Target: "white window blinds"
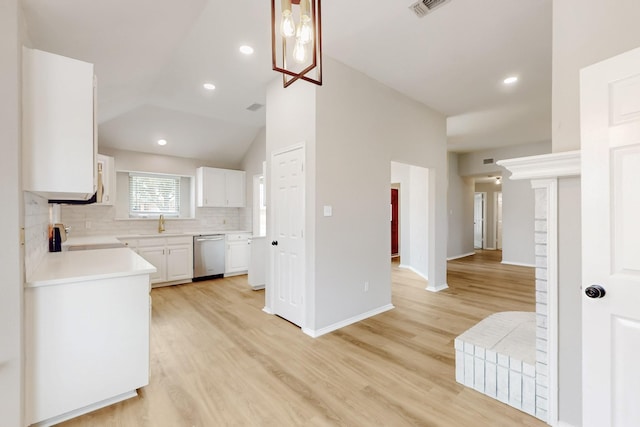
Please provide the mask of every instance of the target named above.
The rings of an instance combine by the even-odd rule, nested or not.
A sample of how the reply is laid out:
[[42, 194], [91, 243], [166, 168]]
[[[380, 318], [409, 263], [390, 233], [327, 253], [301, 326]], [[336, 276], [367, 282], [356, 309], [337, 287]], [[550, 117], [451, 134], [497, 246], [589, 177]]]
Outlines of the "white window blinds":
[[129, 173], [129, 213], [131, 217], [144, 217], [162, 214], [166, 216], [179, 216], [180, 210], [180, 176], [133, 173]]

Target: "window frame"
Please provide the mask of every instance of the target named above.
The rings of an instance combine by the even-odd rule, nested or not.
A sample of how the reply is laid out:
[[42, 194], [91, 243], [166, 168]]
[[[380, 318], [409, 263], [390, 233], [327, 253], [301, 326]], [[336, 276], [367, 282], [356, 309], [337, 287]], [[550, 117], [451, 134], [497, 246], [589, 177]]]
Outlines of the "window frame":
[[[179, 175], [142, 172], [128, 172], [128, 204], [127, 209], [129, 218], [157, 218], [162, 215], [167, 218], [180, 218], [181, 208], [181, 180], [183, 177]], [[134, 210], [134, 191], [132, 187], [136, 178], [159, 179], [169, 179], [174, 181], [173, 188], [174, 194], [178, 194], [174, 198], [174, 210], [164, 210], [160, 209], [145, 211]]]

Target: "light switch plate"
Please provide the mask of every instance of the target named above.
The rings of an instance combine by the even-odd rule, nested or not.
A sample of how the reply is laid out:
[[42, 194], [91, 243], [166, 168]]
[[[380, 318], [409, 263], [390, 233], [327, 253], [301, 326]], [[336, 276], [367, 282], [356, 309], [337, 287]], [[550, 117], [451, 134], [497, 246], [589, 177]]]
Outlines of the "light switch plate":
[[324, 215], [325, 217], [329, 217], [332, 216], [332, 206], [328, 205], [326, 205], [323, 207]]

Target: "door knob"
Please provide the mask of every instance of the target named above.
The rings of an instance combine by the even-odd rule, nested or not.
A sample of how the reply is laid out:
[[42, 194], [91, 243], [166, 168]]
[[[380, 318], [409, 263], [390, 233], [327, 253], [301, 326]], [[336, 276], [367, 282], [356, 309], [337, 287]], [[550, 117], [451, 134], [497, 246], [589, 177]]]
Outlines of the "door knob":
[[585, 289], [585, 294], [590, 298], [597, 299], [602, 298], [605, 296], [606, 292], [604, 288], [602, 286], [598, 285], [591, 285]]
[[278, 241], [272, 241], [271, 244], [272, 246], [276, 246], [278, 245]]

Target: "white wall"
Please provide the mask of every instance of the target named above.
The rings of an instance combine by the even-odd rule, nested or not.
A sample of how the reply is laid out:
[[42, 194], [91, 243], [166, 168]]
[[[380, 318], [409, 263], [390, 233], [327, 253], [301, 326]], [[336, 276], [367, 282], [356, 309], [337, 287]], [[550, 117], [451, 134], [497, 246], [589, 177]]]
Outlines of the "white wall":
[[529, 180], [519, 180], [515, 181], [509, 179], [510, 173], [504, 172], [502, 183], [503, 201], [503, 218], [502, 263], [509, 264], [531, 266], [535, 265], [534, 217], [535, 201], [534, 193]]
[[401, 163], [395, 162], [391, 162], [390, 172], [391, 176], [391, 182], [399, 184], [399, 215], [400, 219], [399, 239], [400, 263], [406, 266], [411, 266], [411, 253], [410, 244], [412, 235], [411, 230], [410, 211], [411, 213], [410, 200], [410, 170], [411, 166]]
[[[497, 162], [499, 160], [550, 153], [551, 147], [550, 142], [542, 142], [467, 153], [459, 155], [458, 171], [461, 176], [486, 176], [492, 174], [502, 174], [503, 208], [503, 263], [531, 266], [535, 265], [534, 244], [534, 194], [529, 181], [514, 181], [509, 179], [510, 173], [503, 168], [494, 164], [488, 165], [483, 164], [483, 159], [492, 158]], [[473, 216], [473, 206], [471, 201], [470, 211]], [[473, 236], [473, 230], [471, 230], [471, 239]]]
[[[551, 141], [545, 141], [536, 143], [510, 146], [493, 149], [476, 151], [467, 153], [462, 153], [458, 155], [458, 174], [463, 177], [472, 176], [486, 176], [492, 174], [502, 174], [505, 170], [495, 163], [499, 160], [515, 158], [541, 154], [546, 154], [551, 152]], [[495, 162], [492, 164], [484, 164], [483, 159], [493, 158]]]
[[19, 230], [23, 223], [21, 180], [20, 134], [21, 86], [20, 80], [22, 39], [20, 27], [20, 3], [16, 0], [0, 1], [0, 141], [2, 141], [2, 156], [0, 156], [0, 168], [3, 183], [0, 187], [0, 199], [2, 203], [0, 222], [0, 233], [3, 237], [0, 247], [0, 268], [2, 275], [0, 286], [0, 423], [7, 427], [15, 427], [22, 426], [23, 389], [22, 376], [22, 314], [23, 254], [20, 243]]
[[[272, 226], [272, 209], [268, 208], [273, 205], [269, 189], [272, 181], [271, 174], [271, 158], [273, 154], [289, 146], [304, 143], [306, 156], [305, 161], [305, 227], [304, 231], [305, 241], [305, 288], [304, 292], [306, 299], [305, 326], [311, 328], [315, 325], [315, 296], [314, 292], [315, 278], [315, 228], [316, 208], [315, 195], [315, 177], [316, 113], [316, 87], [303, 81], [297, 82], [285, 89], [282, 86], [282, 79], [279, 75], [267, 86], [266, 123], [267, 197], [267, 240], [271, 240]], [[272, 252], [270, 250], [266, 269], [265, 308], [270, 311], [272, 305], [273, 289], [271, 277]]]
[[502, 191], [502, 185], [493, 183], [475, 183], [475, 192], [481, 192], [486, 193], [485, 204], [486, 202], [486, 216], [485, 220], [486, 224], [485, 248], [490, 249], [497, 249], [495, 219], [495, 205], [497, 196], [496, 193]]
[[473, 230], [473, 200], [474, 186], [473, 179], [461, 177], [458, 173], [458, 153], [448, 153], [448, 194], [447, 198], [448, 208], [448, 235], [447, 258], [452, 259], [472, 254], [474, 253]]
[[[640, 15], [640, 2], [633, 0], [615, 0], [604, 2], [593, 0], [565, 0], [553, 2], [553, 59], [552, 124], [553, 152], [580, 149], [579, 92], [579, 69], [640, 46], [640, 27], [637, 20]], [[579, 298], [571, 292], [579, 286], [581, 270], [581, 241], [574, 228], [580, 217], [580, 211], [574, 203], [580, 199], [580, 183], [564, 184], [561, 179], [559, 190], [561, 222], [559, 226], [560, 278], [560, 408], [560, 420], [575, 425], [580, 425], [582, 408], [581, 399], [581, 377], [579, 373], [581, 324], [579, 320], [581, 305]], [[574, 221], [562, 221], [562, 217], [570, 214]]]
[[251, 225], [248, 229], [251, 229], [253, 225], [252, 214], [253, 216], [253, 179], [254, 175], [262, 174], [263, 170], [263, 163], [266, 159], [266, 130], [264, 127], [259, 131], [242, 160], [240, 168], [246, 172], [246, 215]]
[[[442, 115], [412, 100], [333, 59], [325, 57], [324, 75], [325, 84], [317, 90], [316, 193], [317, 210], [323, 205], [333, 205], [333, 217], [318, 217], [316, 224], [316, 328], [322, 328], [391, 304], [389, 206], [390, 161], [395, 161], [429, 169], [429, 195], [434, 199], [429, 204], [427, 231], [412, 227], [411, 233], [423, 233], [430, 237], [426, 254], [430, 287], [446, 285], [446, 122]], [[421, 173], [414, 170], [410, 179], [425, 182]], [[411, 259], [419, 252], [423, 248], [412, 248]], [[369, 292], [364, 292], [364, 281], [369, 281]], [[424, 195], [425, 188], [415, 190]]]
[[[312, 330], [321, 330], [391, 304], [389, 207], [390, 164], [392, 160], [433, 169], [434, 177], [429, 178], [430, 192], [438, 203], [431, 204], [435, 212], [430, 216], [429, 231], [434, 230], [433, 249], [429, 248], [429, 272], [434, 284], [446, 284], [446, 150], [445, 117], [330, 58], [324, 57], [324, 86], [318, 87], [299, 81], [284, 90], [278, 77], [267, 90], [267, 160], [278, 149], [303, 141], [307, 143], [306, 176], [306, 268], [307, 312], [305, 327]], [[322, 217], [322, 205], [333, 205], [333, 217]], [[369, 281], [369, 292], [364, 291], [364, 281]], [[271, 298], [267, 283], [267, 302]]]
[[399, 203], [400, 217], [400, 245], [401, 267], [409, 268], [426, 279], [429, 275], [428, 266], [428, 252], [429, 234], [428, 229], [429, 207], [428, 199], [429, 179], [429, 171], [424, 168], [391, 161], [391, 183], [399, 183], [400, 191]]
[[638, 23], [640, 15], [640, 2], [636, 0], [610, 0], [606, 1], [586, 0], [553, 1], [553, 51], [552, 130], [553, 152], [559, 152], [580, 149], [579, 98], [579, 69], [640, 46], [640, 27]]
[[581, 336], [582, 311], [581, 268], [581, 207], [580, 178], [560, 178], [558, 188], [558, 227], [559, 231], [558, 240], [559, 257], [558, 266], [558, 283], [559, 323], [559, 416], [561, 420], [575, 426], [582, 425], [581, 406], [582, 369]]

